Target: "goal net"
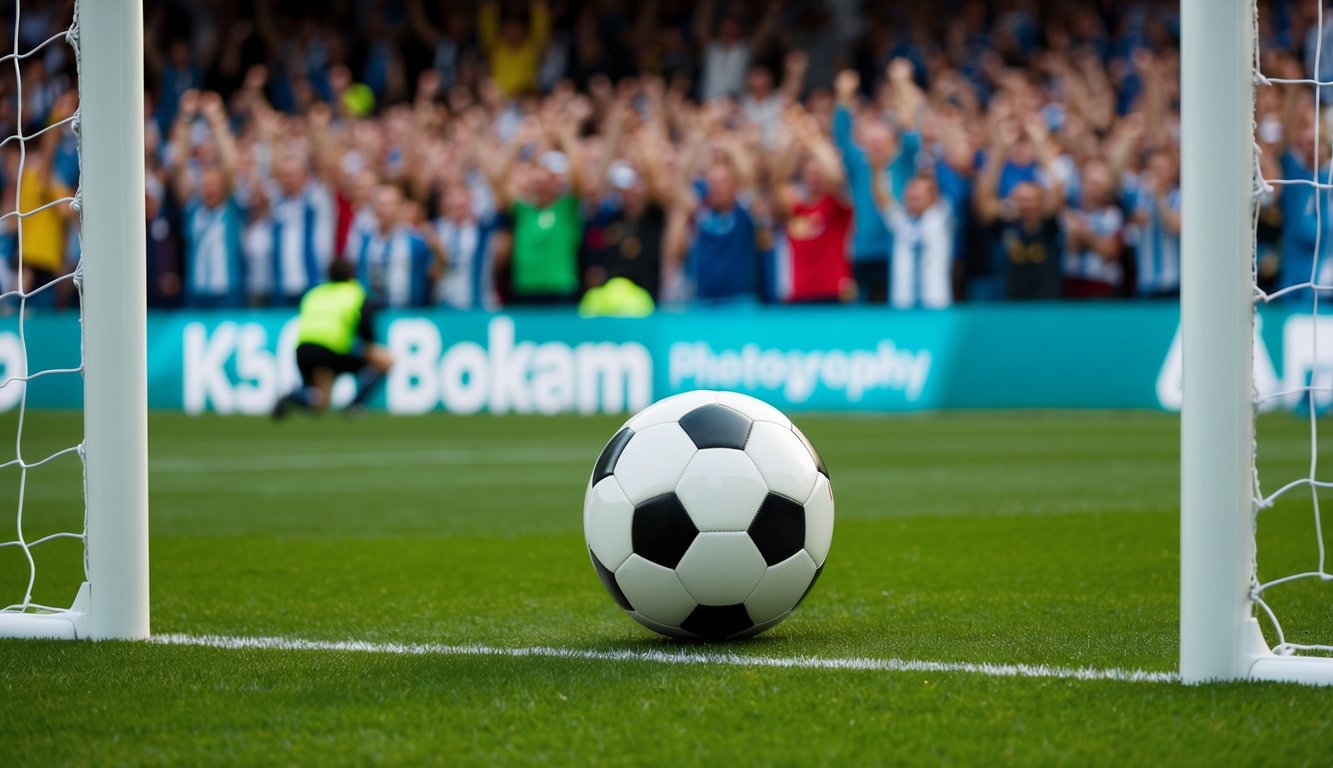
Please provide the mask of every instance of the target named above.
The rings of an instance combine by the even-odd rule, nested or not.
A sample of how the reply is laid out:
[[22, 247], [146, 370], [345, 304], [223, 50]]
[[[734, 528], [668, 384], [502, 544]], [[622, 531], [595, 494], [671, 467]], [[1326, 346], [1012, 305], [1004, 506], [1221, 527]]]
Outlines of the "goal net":
[[[1326, 534], [1321, 515], [1321, 489], [1333, 487], [1333, 478], [1320, 477], [1320, 422], [1333, 394], [1333, 340], [1320, 338], [1333, 325], [1320, 314], [1333, 296], [1333, 281], [1323, 253], [1328, 244], [1330, 154], [1322, 112], [1330, 102], [1322, 42], [1326, 33], [1323, 0], [1312, 0], [1314, 18], [1300, 72], [1266, 73], [1261, 63], [1281, 61], [1289, 71], [1297, 60], [1262, 56], [1256, 0], [1184, 0], [1182, 7], [1182, 102], [1183, 264], [1181, 309], [1185, 372], [1182, 415], [1181, 676], [1186, 683], [1252, 678], [1333, 685], [1333, 584], [1326, 562]], [[1263, 207], [1277, 207], [1291, 219], [1281, 283], [1264, 291], [1257, 286], [1256, 227]], [[1262, 343], [1255, 317], [1281, 329], [1263, 336], [1279, 341], [1284, 373], [1282, 391], [1258, 395], [1253, 383], [1253, 345]], [[1255, 88], [1282, 89], [1282, 120], [1257, 125]], [[1308, 455], [1291, 455], [1274, 434], [1308, 429]], [[1282, 412], [1256, 421], [1256, 413], [1282, 403], [1303, 417], [1299, 422]], [[1297, 224], [1309, 236], [1296, 239]]]
[[[0, 458], [0, 486], [16, 500], [13, 527], [0, 535], [0, 636], [67, 638], [140, 638], [148, 635], [144, 187], [142, 3], [89, 1], [77, 4], [68, 28], [34, 41], [20, 1], [14, 0], [11, 47], [0, 59], [0, 82], [14, 118], [2, 143], [5, 195], [0, 234], [13, 245], [12, 267], [0, 289], [0, 320], [15, 342], [3, 357], [0, 400], [12, 407], [16, 433], [13, 456]], [[80, 435], [62, 435], [61, 420], [28, 410], [30, 398], [44, 386], [77, 387], [81, 376], [84, 406]], [[77, 63], [78, 79], [69, 96], [52, 99], [28, 98], [23, 77], [32, 63], [57, 61], [69, 56]], [[34, 322], [66, 325], [79, 336], [72, 359], [38, 369], [25, 332]], [[37, 248], [61, 240], [50, 233], [77, 229], [79, 262], [71, 269], [59, 260], [64, 248]], [[78, 180], [62, 184], [56, 158], [66, 144], [77, 148]], [[72, 493], [52, 493], [52, 487], [75, 489]]]

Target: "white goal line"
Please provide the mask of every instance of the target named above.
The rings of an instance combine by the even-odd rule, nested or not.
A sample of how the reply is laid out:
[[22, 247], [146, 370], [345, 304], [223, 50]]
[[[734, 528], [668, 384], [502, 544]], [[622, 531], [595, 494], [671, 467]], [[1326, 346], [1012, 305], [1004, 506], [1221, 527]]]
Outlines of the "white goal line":
[[752, 656], [721, 651], [603, 650], [542, 646], [517, 647], [402, 643], [380, 643], [360, 641], [326, 641], [276, 637], [253, 637], [209, 635], [164, 634], [152, 636], [149, 642], [167, 645], [204, 647], [239, 650], [333, 651], [421, 656], [426, 655], [518, 658], [542, 658], [585, 661], [640, 662], [694, 666], [718, 665], [735, 667], [864, 671], [960, 673], [1006, 678], [1047, 678], [1086, 681], [1173, 683], [1180, 681], [1177, 673], [1136, 670], [1056, 667], [1047, 665], [946, 662], [860, 657], [849, 658]]

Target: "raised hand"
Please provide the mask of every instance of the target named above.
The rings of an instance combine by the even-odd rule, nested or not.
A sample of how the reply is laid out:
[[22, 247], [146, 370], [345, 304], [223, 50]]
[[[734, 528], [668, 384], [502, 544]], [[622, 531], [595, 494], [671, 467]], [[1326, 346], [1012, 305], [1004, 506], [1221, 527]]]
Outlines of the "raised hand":
[[200, 99], [200, 95], [197, 90], [191, 89], [182, 93], [179, 97], [177, 107], [178, 111], [177, 115], [179, 120], [191, 120], [198, 114]]
[[860, 75], [853, 69], [844, 69], [837, 74], [834, 84], [836, 98], [841, 103], [847, 104], [853, 102], [860, 85]]
[[198, 103], [199, 110], [203, 117], [211, 124], [215, 124], [226, 119], [226, 115], [225, 106], [221, 97], [216, 92], [208, 91], [199, 96]]
[[888, 65], [887, 72], [890, 82], [896, 85], [908, 83], [912, 79], [914, 71], [914, 67], [911, 61], [905, 58], [899, 57], [892, 60]]
[[266, 66], [262, 65], [253, 65], [246, 72], [244, 80], [244, 88], [248, 90], [257, 90], [263, 88], [267, 81], [268, 77], [268, 71]]
[[787, 54], [784, 61], [784, 69], [788, 76], [796, 77], [803, 76], [808, 68], [808, 56], [802, 51], [798, 49], [794, 49]]

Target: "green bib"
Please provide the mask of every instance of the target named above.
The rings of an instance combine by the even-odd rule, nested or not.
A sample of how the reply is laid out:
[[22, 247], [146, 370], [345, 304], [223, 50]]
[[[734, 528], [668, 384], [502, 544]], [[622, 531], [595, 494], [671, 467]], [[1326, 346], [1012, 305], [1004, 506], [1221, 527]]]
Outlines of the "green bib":
[[337, 353], [348, 354], [352, 348], [366, 295], [361, 285], [355, 281], [325, 283], [313, 288], [306, 293], [301, 302], [298, 329], [297, 344], [308, 343], [318, 345]]

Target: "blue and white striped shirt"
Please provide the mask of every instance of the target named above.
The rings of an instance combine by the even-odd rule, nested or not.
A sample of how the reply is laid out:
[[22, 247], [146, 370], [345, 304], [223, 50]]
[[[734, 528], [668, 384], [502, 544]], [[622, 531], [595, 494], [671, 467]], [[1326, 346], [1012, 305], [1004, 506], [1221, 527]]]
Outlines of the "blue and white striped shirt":
[[428, 275], [432, 254], [424, 239], [408, 228], [400, 227], [384, 237], [378, 230], [360, 233], [360, 242], [356, 250], [358, 278], [366, 288], [371, 300], [388, 307], [426, 306], [429, 302], [431, 288]]
[[322, 282], [332, 257], [335, 220], [333, 199], [324, 185], [312, 181], [298, 195], [276, 198], [271, 207], [271, 217], [273, 225], [273, 281], [275, 300], [279, 303], [294, 303], [311, 287]]
[[445, 219], [435, 221], [437, 234], [445, 249], [447, 260], [446, 270], [434, 284], [434, 298], [437, 303], [456, 309], [476, 309], [492, 306], [494, 294], [490, 245], [490, 237], [494, 230], [493, 220], [486, 220], [458, 223]]
[[[1081, 251], [1066, 249], [1064, 269], [1066, 277], [1075, 278], [1119, 286], [1123, 279], [1123, 270], [1119, 261], [1107, 261], [1094, 249], [1088, 248]], [[1074, 215], [1082, 218], [1097, 238], [1120, 233], [1124, 224], [1124, 215], [1117, 206], [1106, 206], [1093, 211], [1073, 210]]]
[[[1136, 206], [1141, 222], [1137, 251], [1137, 293], [1144, 296], [1178, 291], [1180, 286], [1180, 234], [1171, 231], [1162, 215], [1158, 200], [1143, 190], [1137, 194]], [[1166, 206], [1177, 214], [1180, 210], [1180, 189], [1172, 188], [1166, 194]]]
[[186, 300], [196, 300], [233, 302], [240, 307], [244, 293], [244, 268], [241, 238], [245, 216], [244, 211], [233, 196], [209, 209], [199, 197], [195, 196], [185, 205], [184, 216], [186, 243]]

